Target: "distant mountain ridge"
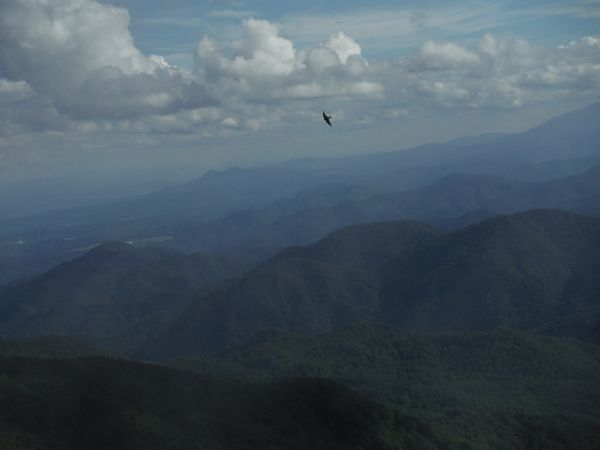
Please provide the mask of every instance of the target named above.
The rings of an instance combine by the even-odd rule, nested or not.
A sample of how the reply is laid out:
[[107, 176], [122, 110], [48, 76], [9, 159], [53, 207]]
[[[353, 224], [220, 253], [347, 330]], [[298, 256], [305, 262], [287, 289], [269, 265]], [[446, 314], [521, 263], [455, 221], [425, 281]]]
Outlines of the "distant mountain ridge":
[[[554, 180], [533, 182], [516, 182], [493, 176], [472, 174], [450, 174], [425, 187], [396, 193], [373, 195], [332, 205], [309, 208], [285, 215], [269, 208], [238, 213], [206, 224], [190, 224], [174, 234], [172, 246], [189, 246], [215, 252], [232, 252], [247, 256], [264, 255], [290, 245], [304, 245], [316, 240], [334, 230], [351, 224], [395, 220], [415, 220], [443, 224], [475, 212], [486, 211], [488, 216], [499, 213], [511, 213], [536, 208], [561, 209], [584, 213], [600, 214], [600, 164], [582, 173]], [[478, 220], [479, 215], [471, 215], [474, 221]]]
[[[583, 108], [560, 115], [526, 131], [510, 134], [493, 134], [456, 139], [445, 143], [427, 144], [414, 148], [393, 152], [326, 159], [315, 158], [303, 161], [300, 167], [313, 169], [327, 167], [343, 171], [361, 170], [370, 173], [381, 172], [382, 168], [394, 168], [405, 167], [416, 168], [431, 165], [447, 165], [446, 173], [461, 172], [482, 173], [506, 177], [516, 169], [520, 179], [526, 180], [535, 173], [538, 164], [555, 160], [573, 160], [595, 156], [600, 158], [600, 149], [598, 145], [600, 134], [597, 124], [600, 117], [600, 101]], [[563, 172], [551, 176], [556, 177], [570, 175]], [[586, 167], [579, 167], [575, 172], [585, 170]], [[292, 161], [289, 166], [298, 164]], [[522, 169], [529, 171], [528, 176]], [[600, 163], [597, 158], [595, 164]]]
[[[149, 194], [109, 204], [61, 210], [0, 222], [0, 284], [37, 273], [77, 255], [78, 250], [108, 240], [155, 242], [186, 252], [203, 251], [236, 254], [259, 261], [290, 245], [303, 245], [321, 238], [333, 230], [353, 223], [407, 219], [443, 224], [475, 212], [506, 213], [541, 207], [593, 212], [600, 210], [600, 196], [592, 178], [584, 190], [569, 184], [566, 179], [600, 164], [600, 137], [597, 124], [600, 119], [600, 102], [556, 118], [530, 130], [517, 134], [472, 137], [395, 152], [349, 157], [286, 162], [260, 167], [209, 172], [197, 180]], [[551, 183], [561, 177], [565, 183], [561, 186], [544, 186], [545, 181]], [[553, 197], [544, 194], [545, 188], [552, 189]]]
[[[371, 182], [397, 170], [417, 171], [429, 166], [437, 178], [456, 172], [485, 174], [510, 177], [509, 169], [556, 160], [566, 161], [584, 157], [597, 156], [596, 164], [600, 164], [600, 132], [596, 126], [600, 117], [600, 101], [583, 109], [562, 115], [524, 132], [508, 135], [493, 135], [459, 139], [443, 144], [431, 144], [400, 151], [331, 159], [312, 159], [310, 165], [292, 161], [263, 167], [243, 169], [234, 167], [221, 172], [210, 171], [200, 178], [178, 186], [164, 189], [135, 199], [89, 208], [78, 208], [41, 215], [46, 223], [59, 223], [121, 220], [128, 217], [179, 217], [195, 217], [208, 221], [233, 210], [264, 205], [278, 198], [284, 198], [321, 184]], [[408, 185], [395, 186], [395, 190], [419, 187], [432, 181], [432, 176], [424, 176], [423, 181], [415, 181]], [[591, 162], [568, 173], [557, 173], [543, 178], [565, 176], [584, 170], [595, 163]], [[28, 219], [24, 218], [3, 225], [9, 229], [21, 223], [26, 224]], [[525, 170], [531, 175], [531, 166]]]

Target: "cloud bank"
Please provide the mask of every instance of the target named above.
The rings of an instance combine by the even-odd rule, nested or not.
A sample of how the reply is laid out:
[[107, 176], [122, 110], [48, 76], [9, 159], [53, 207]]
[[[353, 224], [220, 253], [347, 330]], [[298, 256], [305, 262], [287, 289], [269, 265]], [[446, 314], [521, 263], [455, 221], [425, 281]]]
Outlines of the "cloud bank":
[[241, 38], [224, 43], [205, 35], [190, 52], [196, 63], [195, 70], [185, 70], [171, 65], [160, 55], [144, 55], [136, 46], [129, 30], [129, 16], [127, 10], [90, 0], [3, 0], [0, 6], [0, 134], [10, 135], [51, 130], [70, 132], [111, 131], [142, 133], [195, 133], [203, 136], [281, 126], [327, 109], [349, 121], [363, 122], [371, 118], [402, 120], [411, 110], [429, 107], [448, 108], [519, 108], [528, 104], [555, 100], [568, 96], [597, 97], [600, 92], [600, 37], [589, 36], [551, 48], [509, 36], [485, 35], [478, 43], [468, 46], [454, 42], [427, 40], [411, 55], [396, 59], [367, 61], [358, 42], [342, 30], [332, 29], [319, 46], [299, 49], [281, 27], [265, 20], [247, 18], [241, 22]]
[[243, 22], [243, 38], [230, 43], [224, 48], [208, 37], [203, 38], [196, 47], [195, 58], [202, 78], [211, 82], [213, 88], [225, 98], [232, 98], [248, 104], [268, 104], [281, 105], [293, 99], [311, 99], [327, 97], [338, 97], [345, 100], [355, 97], [368, 96], [377, 96], [383, 91], [383, 87], [377, 83], [369, 80], [368, 64], [361, 54], [361, 48], [354, 40], [340, 32], [332, 36], [321, 46], [303, 51], [297, 51], [292, 41], [282, 36], [279, 27], [264, 20], [248, 19]]
[[397, 70], [404, 77], [406, 85], [413, 89], [412, 101], [417, 102], [420, 95], [447, 106], [464, 106], [474, 108], [497, 107], [520, 107], [525, 104], [559, 99], [568, 96], [597, 96], [600, 92], [600, 38], [588, 37], [553, 48], [542, 47], [514, 37], [497, 38], [491, 35], [485, 35], [474, 48], [467, 48], [453, 43], [425, 42], [418, 54], [399, 63]]

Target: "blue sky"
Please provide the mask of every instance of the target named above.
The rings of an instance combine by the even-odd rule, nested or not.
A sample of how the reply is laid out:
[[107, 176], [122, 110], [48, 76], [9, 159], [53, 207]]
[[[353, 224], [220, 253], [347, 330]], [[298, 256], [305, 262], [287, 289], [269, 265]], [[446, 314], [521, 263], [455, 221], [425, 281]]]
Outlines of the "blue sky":
[[190, 55], [189, 49], [206, 33], [221, 38], [239, 36], [239, 22], [246, 17], [260, 18], [282, 24], [285, 32], [300, 48], [318, 44], [339, 29], [359, 40], [366, 58], [392, 58], [408, 53], [426, 39], [449, 39], [460, 42], [473, 42], [486, 33], [517, 35], [544, 44], [555, 45], [577, 39], [583, 35], [597, 35], [599, 28], [600, 2], [586, 1], [461, 1], [445, 2], [423, 1], [379, 1], [371, 2], [341, 1], [319, 1], [289, 2], [271, 1], [235, 2], [219, 1], [207, 2], [122, 0], [111, 3], [127, 7], [131, 15], [131, 30], [140, 48], [147, 52], [163, 51]]
[[[600, 1], [404, 1], [322, 1], [286, 2], [277, 1], [97, 0], [7, 0], [0, 4], [0, 143], [0, 173], [5, 179], [55, 171], [125, 168], [185, 167], [196, 172], [236, 164], [245, 165], [304, 156], [337, 155], [394, 150], [469, 134], [520, 131], [555, 115], [600, 99]], [[324, 128], [319, 117], [323, 109], [334, 115], [334, 129]]]

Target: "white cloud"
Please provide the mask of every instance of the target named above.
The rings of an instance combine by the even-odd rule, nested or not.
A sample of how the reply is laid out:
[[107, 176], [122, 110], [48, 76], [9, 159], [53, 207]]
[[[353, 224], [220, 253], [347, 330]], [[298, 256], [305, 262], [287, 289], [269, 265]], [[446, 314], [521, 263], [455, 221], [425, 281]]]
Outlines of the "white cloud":
[[51, 116], [57, 113], [70, 116], [74, 119], [97, 119], [133, 117], [168, 113], [179, 109], [203, 107], [214, 103], [199, 84], [157, 55], [145, 56], [136, 48], [129, 30], [129, 16], [127, 10], [89, 0], [66, 0], [49, 2], [44, 0], [5, 0], [0, 5], [0, 76], [14, 83], [26, 83], [37, 95], [37, 104], [50, 102], [45, 109]]
[[17, 81], [15, 82], [0, 78], [0, 102], [10, 102], [23, 99], [32, 96], [34, 93], [28, 83], [24, 81]]
[[496, 107], [517, 107], [541, 101], [554, 100], [567, 96], [597, 96], [600, 90], [600, 40], [595, 37], [587, 37], [556, 48], [549, 48], [538, 46], [524, 40], [511, 37], [498, 38], [487, 34], [472, 49], [450, 42], [426, 41], [416, 55], [401, 59], [394, 65], [381, 65], [381, 75], [385, 78], [384, 85], [407, 105], [417, 105], [428, 100], [433, 100], [446, 106], [464, 106], [477, 108]]
[[232, 59], [225, 57], [217, 43], [206, 36], [198, 43], [195, 54], [196, 61], [208, 72], [217, 73], [225, 76], [240, 77], [274, 77], [290, 75], [294, 70], [301, 68], [301, 64], [297, 59], [293, 43], [289, 40], [279, 35], [278, 27], [264, 20], [248, 19], [243, 22], [244, 35], [242, 39], [234, 41], [230, 45], [235, 53]]
[[[126, 10], [88, 0], [4, 0], [0, 5], [0, 116], [1, 135], [21, 130], [101, 131], [139, 133], [195, 133], [201, 136], [257, 130], [312, 116], [323, 108], [336, 109], [336, 117], [365, 122], [370, 117], [401, 121], [413, 109], [431, 106], [482, 108], [510, 108], [570, 96], [597, 96], [600, 91], [600, 37], [590, 36], [549, 49], [515, 37], [486, 35], [473, 46], [441, 39], [423, 41], [419, 49], [411, 55], [393, 60], [367, 61], [356, 36], [346, 29], [346, 21], [361, 34], [375, 30], [373, 19], [382, 17], [379, 11], [365, 16], [363, 23], [351, 19], [317, 24], [329, 28], [318, 43], [302, 48], [289, 37], [288, 29], [264, 20], [245, 19], [234, 38], [218, 41], [209, 35], [201, 39], [195, 50], [196, 70], [186, 71], [170, 64], [160, 55], [143, 55], [135, 45], [129, 30], [129, 17]], [[414, 32], [414, 14], [407, 10], [401, 14], [404, 25]], [[429, 13], [418, 20], [432, 27], [439, 25], [441, 18]], [[459, 23], [458, 18], [474, 16], [463, 11], [447, 21]], [[392, 26], [385, 19], [381, 27]]]
[[[335, 97], [347, 100], [357, 97], [379, 95], [383, 91], [383, 87], [373, 80], [369, 80], [368, 65], [361, 55], [361, 48], [353, 39], [340, 32], [332, 36], [321, 45], [298, 52], [292, 41], [282, 35], [279, 27], [264, 20], [248, 19], [243, 22], [244, 32], [242, 38], [229, 44], [220, 44], [205, 36], [196, 47], [195, 58], [200, 70], [222, 97], [245, 101], [251, 104], [280, 104], [285, 101], [297, 99], [312, 99], [322, 97]], [[226, 48], [232, 49], [233, 54], [227, 55]]]
[[337, 54], [342, 64], [346, 64], [350, 56], [360, 56], [362, 51], [360, 45], [351, 38], [347, 36], [340, 30], [338, 33], [330, 37], [330, 39], [323, 45]]
[[412, 62], [415, 71], [432, 70], [441, 70], [464, 67], [478, 62], [479, 56], [475, 53], [463, 47], [451, 42], [444, 42], [426, 41], [421, 48], [417, 56], [412, 58]]
[[337, 67], [340, 63], [340, 59], [336, 52], [326, 47], [316, 47], [318, 48], [313, 48], [305, 52], [305, 62], [308, 67], [316, 73], [319, 74], [330, 69]]
[[232, 46], [236, 52], [236, 56], [230, 63], [231, 70], [238, 75], [269, 76], [269, 75], [280, 76], [288, 75], [301, 66], [296, 57], [296, 52], [291, 41], [279, 35], [279, 27], [264, 20], [248, 19], [243, 22], [244, 34], [243, 39], [233, 42]]
[[176, 112], [180, 110], [193, 109], [215, 105], [219, 103], [211, 97], [203, 86], [193, 80], [186, 80], [182, 74], [161, 69], [156, 69], [151, 73], [141, 73], [126, 75], [120, 69], [113, 67], [105, 67], [91, 73], [77, 91], [77, 95], [61, 100], [60, 109], [74, 117], [86, 119], [103, 118], [109, 119], [130, 118], [152, 115], [161, 115]]
[[37, 91], [47, 93], [61, 93], [81, 84], [92, 71], [106, 67], [116, 67], [126, 74], [150, 73], [156, 66], [152, 61], [144, 57], [135, 46], [128, 30], [129, 16], [126, 10], [98, 3], [94, 1], [76, 0], [50, 2], [42, 0], [4, 0], [0, 7], [0, 38], [3, 48], [0, 54], [0, 68], [3, 76], [12, 80], [25, 80]]

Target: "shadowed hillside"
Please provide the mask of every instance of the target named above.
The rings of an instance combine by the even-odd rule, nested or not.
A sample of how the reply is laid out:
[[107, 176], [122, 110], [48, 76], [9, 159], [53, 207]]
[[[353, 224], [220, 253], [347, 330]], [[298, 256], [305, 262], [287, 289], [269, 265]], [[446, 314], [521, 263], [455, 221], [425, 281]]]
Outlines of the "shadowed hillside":
[[[325, 377], [345, 383], [380, 401], [394, 405], [411, 414], [419, 416], [442, 434], [451, 430], [469, 442], [469, 448], [485, 448], [504, 449], [529, 447], [520, 434], [530, 422], [545, 423], [537, 437], [539, 448], [553, 448], [549, 443], [560, 448], [592, 448], [600, 422], [599, 398], [600, 394], [600, 348], [567, 339], [553, 339], [529, 333], [504, 331], [488, 333], [451, 333], [428, 335], [407, 332], [397, 328], [372, 324], [351, 327], [338, 332], [310, 337], [270, 332], [258, 335], [242, 346], [231, 347], [209, 357], [174, 361], [172, 365], [219, 377], [266, 381], [298, 376]], [[557, 426], [555, 436], [543, 436]]]
[[334, 233], [316, 244], [303, 248], [291, 248], [283, 251], [265, 263], [252, 270], [239, 281], [230, 287], [214, 292], [209, 296], [191, 304], [167, 332], [150, 345], [149, 352], [154, 356], [160, 352], [164, 355], [174, 352], [193, 353], [210, 350], [228, 342], [236, 342], [264, 329], [276, 328], [305, 333], [323, 332], [354, 322], [376, 317], [379, 309], [378, 300], [379, 272], [387, 260], [408, 248], [436, 237], [440, 233], [428, 225], [409, 222], [354, 226]]
[[28, 340], [0, 340], [0, 357], [7, 357], [58, 358], [72, 358], [94, 356], [105, 356], [105, 352], [90, 346], [78, 339], [65, 336], [44, 336], [46, 337]]
[[116, 345], [120, 351], [136, 344], [131, 336], [153, 335], [189, 302], [190, 295], [196, 292], [209, 290], [222, 280], [241, 271], [243, 266], [235, 260], [198, 254], [188, 256], [160, 249], [139, 248], [116, 241], [100, 245], [79, 258], [62, 264], [23, 284], [4, 288], [0, 293], [0, 335], [17, 337], [30, 337], [46, 335], [68, 335], [86, 338], [101, 344]]
[[[508, 216], [500, 216], [446, 235], [432, 242], [401, 255], [386, 268], [381, 289], [382, 313], [390, 322], [406, 326], [429, 329], [485, 329], [508, 326], [531, 328], [555, 319], [575, 307], [562, 293], [573, 278], [582, 277], [588, 279], [591, 274], [584, 273], [581, 262], [600, 235], [600, 220], [556, 211], [540, 210]], [[597, 303], [597, 297], [590, 291], [584, 302]]]
[[[564, 289], [575, 279], [593, 284], [595, 279], [583, 262], [600, 234], [600, 219], [555, 211], [541, 210], [509, 216], [499, 216], [457, 231], [441, 235], [432, 230], [409, 223], [387, 224], [388, 231], [396, 227], [395, 233], [380, 233], [384, 225], [366, 225], [355, 228], [361, 232], [337, 233], [309, 247], [286, 250], [250, 272], [240, 281], [195, 302], [149, 350], [153, 355], [196, 354], [242, 340], [261, 330], [277, 329], [309, 334], [325, 332], [358, 321], [378, 321], [426, 330], [486, 330], [505, 327], [531, 328], [541, 326], [577, 309], [579, 304], [598, 304], [594, 288], [584, 292], [576, 304]], [[330, 252], [334, 247], [346, 256], [337, 260]], [[360, 252], [363, 247], [379, 254]]]
[[326, 380], [299, 379], [273, 384], [254, 384], [220, 381], [150, 365], [107, 359], [43, 360], [16, 358], [0, 358], [0, 441], [5, 450], [62, 449], [94, 450], [107, 449], [208, 449], [212, 450], [259, 449], [360, 449], [378, 450], [403, 448], [426, 449], [439, 448], [440, 438], [422, 421], [387, 410], [342, 386]]

